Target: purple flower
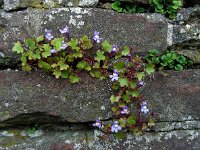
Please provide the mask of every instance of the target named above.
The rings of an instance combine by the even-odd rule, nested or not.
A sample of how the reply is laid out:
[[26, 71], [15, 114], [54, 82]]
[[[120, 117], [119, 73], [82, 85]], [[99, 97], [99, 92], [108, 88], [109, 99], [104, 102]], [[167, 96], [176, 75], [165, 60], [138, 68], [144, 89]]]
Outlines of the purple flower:
[[63, 40], [62, 44], [61, 49], [66, 49], [68, 47], [68, 43], [65, 43]]
[[118, 121], [115, 121], [111, 127], [111, 131], [116, 133], [123, 128], [118, 124]]
[[93, 40], [98, 43], [100, 43], [100, 39], [101, 40], [103, 39], [99, 37], [99, 32], [95, 31], [94, 34]]
[[146, 114], [150, 111], [149, 110], [147, 107], [147, 102], [143, 102], [141, 106], [141, 112], [144, 112], [142, 113]]
[[51, 49], [50, 51], [52, 54], [58, 52], [54, 49]]
[[121, 114], [128, 114], [129, 112], [128, 108], [129, 107], [125, 106], [123, 108], [122, 106]]
[[139, 86], [137, 87], [140, 87], [144, 86], [144, 82], [143, 81], [139, 81], [137, 85]]
[[113, 45], [111, 51], [112, 52], [113, 52], [117, 53], [118, 51], [118, 47], [115, 45]]
[[118, 71], [115, 69], [113, 73], [113, 75], [109, 75], [109, 76], [111, 79], [111, 81], [117, 81], [119, 78]]
[[64, 33], [68, 34], [69, 32], [69, 28], [70, 27], [66, 26], [65, 27], [62, 31], [61, 29], [59, 30], [61, 33], [62, 34], [66, 34]]
[[96, 119], [96, 122], [92, 125], [95, 127], [99, 127], [99, 128], [103, 127], [102, 122], [98, 119]]
[[46, 32], [45, 37], [45, 38], [49, 40], [53, 39], [52, 32], [52, 30], [49, 30], [45, 29], [45, 34]]

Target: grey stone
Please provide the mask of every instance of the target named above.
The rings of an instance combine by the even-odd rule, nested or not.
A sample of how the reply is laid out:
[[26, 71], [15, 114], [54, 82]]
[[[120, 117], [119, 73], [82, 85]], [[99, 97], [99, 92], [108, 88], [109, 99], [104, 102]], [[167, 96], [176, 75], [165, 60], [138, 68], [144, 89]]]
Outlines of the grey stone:
[[89, 133], [88, 138], [88, 143], [90, 149], [101, 150], [105, 149], [108, 150], [123, 150], [121, 149], [128, 150], [150, 150], [148, 149], [157, 150], [186, 150], [195, 150], [200, 149], [200, 130], [178, 130], [176, 131], [166, 132], [150, 133], [146, 133], [143, 135], [130, 135], [132, 134], [127, 135], [127, 138], [120, 140], [115, 139], [112, 135], [110, 136], [98, 131], [94, 131], [94, 134]]
[[0, 0], [0, 8], [1, 8], [3, 4], [3, 0]]
[[156, 74], [152, 80], [148, 81], [146, 81], [147, 83], [143, 91], [142, 91], [145, 98], [149, 103], [151, 110], [157, 112], [155, 113], [159, 114], [160, 121], [167, 122], [193, 120], [200, 120], [200, 110], [198, 106], [198, 103], [200, 103], [200, 69], [195, 69], [197, 70], [186, 70], [179, 72], [171, 71], [167, 71], [162, 74]]
[[[47, 122], [66, 122], [64, 121], [73, 122], [84, 122], [95, 121], [96, 118], [108, 119], [112, 117], [111, 108], [111, 104], [109, 98], [112, 92], [110, 89], [111, 85], [107, 80], [100, 81], [97, 79], [92, 78], [86, 73], [80, 74], [81, 82], [78, 84], [71, 85], [67, 80], [56, 80], [54, 77], [38, 72], [25, 73], [20, 71], [0, 71], [0, 105], [1, 109], [0, 118], [0, 126], [9, 126], [15, 124], [21, 124], [25, 122], [33, 123], [38, 122], [44, 123]], [[149, 105], [150, 111], [158, 113], [158, 122], [168, 122], [189, 121], [200, 120], [200, 110], [198, 106], [200, 94], [199, 92], [200, 88], [200, 70], [196, 69], [197, 70], [185, 70], [181, 72], [167, 71], [164, 75], [157, 73], [154, 80], [150, 80], [146, 79], [146, 85], [142, 92]]]
[[40, 73], [32, 72], [31, 74], [18, 71], [1, 71], [0, 74], [0, 105], [1, 109], [0, 116], [0, 126], [9, 126], [15, 124], [29, 123], [42, 122], [85, 122], [93, 121], [97, 118], [107, 119], [111, 117], [111, 104], [109, 99], [111, 94], [110, 84], [107, 80], [101, 81], [97, 79], [90, 77], [89, 74], [83, 73], [79, 75], [82, 80], [77, 84], [71, 84], [66, 80], [57, 80], [49, 75]]
[[20, 9], [29, 7], [38, 8], [53, 8], [66, 6], [69, 7], [78, 7], [76, 6], [85, 7], [93, 7], [97, 5], [98, 4], [98, 0], [4, 0], [4, 9], [7, 11], [11, 11]]
[[109, 40], [111, 44], [116, 44], [120, 46], [124, 46], [125, 45], [129, 46], [134, 50], [139, 50], [139, 52], [144, 53], [151, 49], [157, 49], [163, 52], [167, 47], [167, 22], [165, 18], [161, 15], [157, 14], [134, 14], [130, 15], [117, 13], [111, 10], [106, 10], [91, 8], [60, 8], [48, 10], [46, 9], [30, 9], [23, 11], [13, 12], [7, 13], [1, 9], [0, 14], [0, 33], [0, 50], [4, 55], [6, 57], [17, 58], [17, 55], [12, 53], [11, 50], [15, 42], [19, 40], [22, 41], [26, 38], [43, 34], [45, 29], [52, 29], [55, 36], [58, 35], [59, 29], [65, 27], [63, 26], [68, 25], [73, 36], [81, 36], [87, 34], [91, 39], [95, 30], [99, 31], [102, 38]]
[[171, 30], [168, 30], [168, 34], [173, 38], [169, 39], [172, 41], [168, 43], [170, 47], [174, 50], [178, 51], [178, 53], [183, 54], [195, 62], [193, 63], [200, 63], [200, 18], [199, 20], [200, 14], [200, 9], [199, 7], [196, 7], [192, 8], [185, 8], [181, 10], [178, 12], [176, 21], [179, 23], [175, 25], [171, 25]]
[[74, 149], [75, 150], [80, 150], [82, 149], [87, 150], [87, 144], [86, 131], [69, 131], [65, 132], [59, 131], [53, 131], [37, 130], [33, 133], [29, 133], [27, 129], [23, 129], [19, 130], [16, 129], [12, 130], [1, 130], [0, 133], [0, 149], [3, 150], [20, 150], [24, 149], [29, 150], [70, 150]]

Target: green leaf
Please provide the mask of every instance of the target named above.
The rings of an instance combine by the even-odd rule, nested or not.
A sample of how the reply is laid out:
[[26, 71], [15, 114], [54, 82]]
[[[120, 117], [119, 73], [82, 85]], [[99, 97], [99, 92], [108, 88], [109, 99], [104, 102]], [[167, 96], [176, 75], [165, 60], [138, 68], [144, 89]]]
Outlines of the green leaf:
[[137, 83], [135, 82], [130, 82], [131, 88], [134, 89], [137, 87]]
[[114, 68], [119, 72], [124, 72], [125, 64], [124, 62], [117, 62], [114, 64]]
[[112, 104], [113, 103], [118, 102], [120, 98], [121, 97], [112, 95], [110, 98]]
[[182, 71], [184, 68], [181, 64], [177, 64], [175, 67], [175, 70], [178, 71]]
[[81, 45], [81, 47], [84, 49], [88, 49], [92, 48], [93, 44], [92, 46], [92, 42], [91, 39], [87, 38], [89, 37], [85, 35], [85, 37], [84, 35], [81, 39], [80, 37]]
[[56, 79], [58, 79], [61, 75], [61, 69], [60, 71], [57, 67], [55, 70], [54, 68], [53, 75], [55, 75]]
[[38, 67], [43, 69], [45, 71], [49, 71], [51, 69], [51, 65], [46, 62], [45, 62], [41, 60], [39, 60], [38, 63]]
[[128, 93], [127, 92], [124, 96], [123, 94], [123, 99], [126, 103], [130, 103], [130, 98]]
[[115, 138], [119, 140], [121, 139], [121, 140], [126, 138], [126, 134], [121, 131], [119, 131], [115, 134]]
[[68, 64], [65, 64], [65, 62], [60, 62], [60, 70], [66, 70], [70, 67], [69, 66]]
[[71, 83], [76, 83], [80, 81], [80, 78], [77, 76], [73, 74], [72, 73], [69, 77]]
[[77, 50], [77, 52], [80, 48], [78, 46], [78, 39], [76, 38], [72, 38], [68, 43], [68, 44], [73, 50]]
[[97, 60], [99, 63], [101, 60], [105, 60], [106, 57], [104, 56], [104, 52], [103, 52], [99, 50], [96, 52], [96, 56], [97, 55], [94, 59]]
[[30, 60], [34, 59], [33, 54], [33, 52], [29, 50], [27, 53], [28, 59]]
[[21, 57], [22, 64], [23, 62], [24, 64], [27, 63], [27, 54], [23, 53]]
[[55, 50], [57, 51], [61, 50], [62, 44], [62, 42], [65, 40], [62, 38], [55, 38], [51, 41], [51, 45], [53, 45]]
[[132, 93], [133, 98], [134, 97], [138, 97], [139, 95], [139, 91], [138, 90], [134, 90]]
[[83, 56], [82, 52], [81, 51], [77, 51], [73, 53], [73, 57], [76, 58], [82, 58]]
[[148, 124], [149, 127], [152, 127], [156, 125], [153, 119], [149, 119]]
[[120, 7], [120, 3], [121, 5], [120, 1], [116, 0], [118, 1], [116, 1], [113, 3], [112, 4], [112, 9], [113, 9], [118, 12], [122, 12], [123, 9]]
[[125, 46], [121, 53], [123, 56], [127, 56], [130, 52], [130, 51], [129, 47]]
[[80, 60], [76, 66], [78, 69], [85, 69], [87, 65], [87, 64], [83, 59], [81, 62]]
[[51, 47], [49, 44], [43, 44], [43, 46], [42, 46], [44, 50], [44, 53], [43, 51], [42, 56], [43, 58], [47, 58], [47, 57], [51, 56], [51, 51], [50, 53]]
[[115, 112], [117, 112], [118, 108], [116, 107], [112, 107], [112, 111]]
[[36, 44], [34, 39], [26, 39], [25, 42], [29, 49], [29, 50], [33, 51], [36, 47]]
[[111, 52], [112, 46], [111, 44], [110, 46], [110, 44], [106, 39], [103, 43], [102, 41], [102, 46], [105, 51], [110, 52]]
[[146, 73], [150, 75], [151, 74], [155, 72], [155, 69], [153, 64], [147, 64], [145, 68], [145, 71], [148, 72]]
[[105, 79], [105, 77], [101, 72], [99, 69], [93, 69], [90, 71], [90, 75], [93, 77], [95, 77], [101, 80]]
[[112, 87], [114, 90], [120, 89], [119, 88], [119, 83], [117, 82], [113, 82]]
[[129, 80], [126, 78], [119, 78], [119, 80], [118, 80], [120, 84], [121, 87], [127, 86], [127, 88], [129, 84]]
[[123, 127], [127, 126], [126, 125], [126, 120], [121, 118], [118, 120], [120, 126]]
[[138, 74], [137, 72], [137, 77], [139, 81], [141, 81], [145, 75], [144, 72], [139, 72]]
[[63, 70], [61, 73], [61, 77], [65, 79], [69, 77], [69, 72], [67, 70]]
[[40, 36], [38, 37], [37, 37], [36, 41], [39, 42], [45, 41], [44, 40], [44, 36]]
[[36, 60], [37, 59], [41, 59], [40, 52], [41, 51], [37, 50], [36, 51], [33, 55], [33, 59]]
[[28, 71], [28, 72], [32, 70], [31, 66], [30, 65], [26, 63], [22, 63], [22, 70], [24, 71]]
[[136, 124], [136, 117], [134, 116], [129, 116], [127, 120], [127, 125], [130, 125], [131, 126]]
[[23, 50], [21, 43], [19, 42], [20, 41], [16, 42], [12, 50], [13, 52], [17, 52], [19, 55], [19, 53], [23, 53], [24, 52], [24, 48]]

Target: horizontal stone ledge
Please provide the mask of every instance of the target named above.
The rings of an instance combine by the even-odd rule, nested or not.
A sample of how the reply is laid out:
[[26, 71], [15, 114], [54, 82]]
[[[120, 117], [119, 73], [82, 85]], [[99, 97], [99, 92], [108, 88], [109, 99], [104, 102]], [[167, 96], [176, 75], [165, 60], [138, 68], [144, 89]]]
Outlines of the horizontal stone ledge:
[[45, 9], [28, 9], [23, 11], [13, 12], [5, 12], [4, 10], [0, 10], [0, 52], [0, 60], [4, 57], [17, 58], [16, 54], [12, 52], [12, 47], [17, 40], [22, 41], [26, 38], [36, 37], [36, 36], [44, 34], [45, 29], [52, 29], [54, 37], [59, 36], [59, 29], [63, 28], [68, 25], [73, 36], [79, 37], [83, 35], [87, 35], [92, 39], [94, 31], [99, 31], [101, 38], [109, 40], [111, 44], [115, 44], [121, 47], [127, 45], [125, 46], [129, 46], [135, 50], [139, 50], [139, 52], [144, 53], [151, 49], [157, 49], [161, 51], [166, 50], [167, 46], [167, 37], [168, 27], [166, 18], [159, 14], [123, 14], [115, 12], [111, 10], [107, 10], [94, 8], [82, 8], [77, 7], [73, 8], [69, 8]]
[[47, 150], [66, 150], [71, 149], [78, 150], [82, 149], [87, 150], [104, 150], [102, 149], [111, 150], [116, 150], [120, 149], [131, 150], [144, 150], [148, 149], [157, 150], [172, 150], [170, 149], [177, 150], [183, 149], [186, 150], [195, 150], [200, 148], [200, 130], [180, 130], [168, 132], [150, 133], [146, 133], [142, 135], [135, 135], [127, 134], [127, 138], [120, 140], [115, 139], [112, 135], [105, 135], [101, 132], [96, 130], [94, 131], [68, 131], [64, 132], [58, 131], [36, 130], [36, 132], [32, 134], [28, 132], [28, 129], [14, 130], [0, 130], [0, 149], [4, 150], [5, 149], [14, 150], [18, 149]]
[[[10, 0], [4, 0], [4, 10], [8, 11], [12, 11], [16, 10], [17, 11], [21, 9], [30, 7], [35, 8], [49, 8], [66, 7], [78, 7], [76, 6], [83, 7], [94, 7], [98, 5], [99, 0], [75, 0], [77, 1], [71, 0], [28, 0], [30, 1], [24, 0], [14, 0], [16, 1]], [[0, 1], [1, 3], [1, 0]]]
[[[84, 122], [95, 121], [96, 118], [101, 118], [104, 120], [108, 119], [112, 117], [111, 106], [112, 108], [109, 98], [112, 92], [111, 89], [111, 84], [109, 80], [105, 80], [101, 81], [90, 77], [89, 74], [85, 73], [80, 74], [81, 82], [77, 84], [70, 84], [67, 80], [63, 79], [58, 80], [53, 77], [43, 73], [37, 72], [26, 73], [21, 71], [0, 71], [0, 106], [1, 110], [0, 115], [0, 121], [2, 125], [6, 122], [10, 124], [31, 123], [55, 122], [60, 122]], [[200, 120], [200, 110], [198, 106], [200, 102], [200, 70], [185, 70], [180, 72], [170, 71], [166, 71], [165, 76], [156, 72], [153, 80], [146, 77], [145, 86], [142, 92], [149, 106], [149, 110], [156, 112], [160, 117], [159, 122], [166, 122], [189, 121]]]

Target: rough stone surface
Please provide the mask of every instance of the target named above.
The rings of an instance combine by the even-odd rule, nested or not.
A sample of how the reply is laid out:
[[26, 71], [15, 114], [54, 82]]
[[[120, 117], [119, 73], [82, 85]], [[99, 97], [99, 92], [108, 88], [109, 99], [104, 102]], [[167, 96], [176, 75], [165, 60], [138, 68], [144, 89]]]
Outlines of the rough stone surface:
[[[25, 121], [30, 123], [41, 122], [61, 122], [65, 121], [72, 122], [84, 122], [93, 121], [97, 118], [107, 119], [111, 117], [111, 104], [109, 98], [111, 94], [110, 84], [107, 80], [101, 81], [90, 77], [85, 73], [80, 74], [82, 81], [78, 84], [72, 85], [65, 80], [57, 80], [48, 75], [33, 72], [29, 74], [19, 71], [0, 71], [0, 106], [1, 110], [0, 117], [1, 126], [12, 125], [13, 123], [18, 124], [22, 123]], [[189, 121], [200, 120], [200, 110], [198, 106], [200, 102], [200, 70], [196, 69], [197, 70], [187, 70], [180, 72], [169, 71], [165, 73], [167, 76], [160, 74], [155, 74], [155, 79], [151, 80], [147, 79], [145, 88], [143, 90], [144, 95], [149, 104], [149, 108], [154, 111], [159, 115], [159, 122], [168, 122]]]
[[71, 131], [63, 132], [59, 131], [55, 132], [56, 131], [50, 131], [38, 130], [34, 133], [29, 133], [27, 128], [24, 130], [1, 130], [0, 133], [0, 150], [51, 150], [87, 150], [87, 144], [86, 131]]
[[[75, 8], [59, 8], [57, 9], [46, 10], [40, 9], [30, 9], [23, 11], [13, 12], [7, 13], [1, 9], [0, 14], [0, 50], [5, 57], [9, 57], [16, 58], [17, 56], [11, 52], [12, 47], [14, 43], [18, 40], [22, 41], [25, 38], [40, 35], [44, 33], [45, 28], [49, 29], [53, 29], [54, 35], [58, 34], [60, 28], [64, 28], [65, 25], [69, 25], [71, 32], [75, 36], [80, 36], [86, 34], [92, 38], [93, 34], [95, 30], [99, 31], [102, 38], [109, 40], [113, 44], [122, 45], [126, 45], [131, 47], [136, 50], [140, 50], [142, 52], [146, 52], [151, 49], [157, 49], [163, 51], [167, 48], [167, 24], [166, 19], [162, 16], [158, 14], [120, 14], [115, 12], [111, 10]], [[0, 59], [2, 58], [0, 55]]]
[[[122, 2], [127, 2], [137, 4], [149, 4], [148, 0], [119, 0]], [[101, 2], [110, 2], [110, 1], [114, 2], [116, 0], [101, 0]]]
[[143, 91], [145, 98], [149, 102], [151, 109], [160, 115], [160, 121], [173, 121], [196, 120], [200, 120], [200, 110], [198, 106], [200, 102], [200, 70], [198, 69], [196, 70], [186, 70], [179, 72], [171, 71], [165, 72], [166, 74], [164, 75], [160, 74], [156, 74], [152, 80], [147, 82], [147, 83]]
[[0, 9], [3, 4], [3, 0], [0, 0]]
[[194, 63], [200, 63], [200, 18], [199, 20], [200, 14], [200, 7], [196, 7], [192, 8], [185, 8], [179, 11], [177, 15], [177, 19], [176, 20], [177, 24], [171, 25], [170, 24], [171, 30], [169, 28], [168, 33], [169, 36], [168, 41], [168, 45], [174, 50], [175, 50], [179, 51], [177, 52], [186, 56], [194, 61]]
[[4, 0], [4, 10], [9, 11], [11, 11], [25, 8], [29, 7], [40, 8], [47, 8], [64, 7], [74, 7], [78, 6], [83, 7], [93, 7], [97, 5], [98, 4], [98, 0]]
[[90, 150], [123, 150], [121, 149], [128, 150], [146, 150], [150, 149], [155, 150], [183, 150], [181, 149], [188, 150], [196, 150], [200, 149], [200, 129], [192, 130], [180, 130], [165, 132], [152, 132], [146, 133], [142, 135], [135, 135], [127, 134], [127, 138], [123, 140], [118, 140], [111, 135], [107, 135], [97, 130], [91, 131], [68, 131], [64, 132], [58, 131], [38, 130], [34, 133], [29, 133], [27, 129], [20, 129], [16, 130], [0, 130], [0, 150], [16, 150], [20, 149], [33, 150]]
[[[0, 118], [1, 126], [24, 123], [47, 122], [62, 122], [66, 121], [71, 122], [86, 122], [93, 121], [97, 118], [109, 119], [111, 116], [110, 100], [109, 100], [111, 93], [109, 84], [106, 80], [102, 81], [90, 77], [87, 73], [82, 73], [80, 76], [82, 79], [79, 84], [72, 84], [65, 80], [57, 80], [52, 77], [48, 75], [37, 73], [32, 72], [31, 74], [18, 71], [1, 71], [0, 74]], [[6, 123], [2, 122], [6, 120], [8, 121]], [[11, 120], [17, 116], [18, 118]]]
[[[177, 131], [166, 132], [152, 133], [145, 133], [145, 135], [138, 135], [136, 136], [128, 135], [126, 139], [122, 140], [117, 140], [111, 136], [107, 136], [98, 131], [94, 131], [94, 134], [90, 135], [88, 135], [88, 142], [90, 147], [91, 145], [90, 149], [101, 150], [105, 149], [108, 150], [151, 150], [149, 149], [156, 150], [185, 150], [195, 150], [200, 149], [200, 130], [181, 130]], [[104, 138], [101, 137], [103, 136]]]

